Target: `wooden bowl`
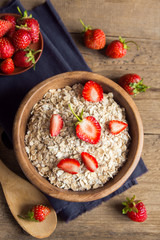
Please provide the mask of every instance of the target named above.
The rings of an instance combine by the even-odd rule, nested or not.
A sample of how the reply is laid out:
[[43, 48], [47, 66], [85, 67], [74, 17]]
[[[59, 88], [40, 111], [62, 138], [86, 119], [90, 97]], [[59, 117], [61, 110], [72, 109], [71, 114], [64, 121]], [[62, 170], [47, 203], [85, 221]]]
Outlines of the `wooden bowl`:
[[[41, 56], [43, 51], [43, 47], [44, 43], [43, 42], [43, 38], [41, 33], [40, 31], [39, 40], [37, 43], [32, 43], [28, 46], [32, 49], [36, 51], [39, 50], [41, 50], [41, 52], [39, 52], [36, 54], [35, 55], [35, 62], [37, 63]], [[33, 63], [32, 65], [26, 68], [16, 67], [15, 68], [13, 73], [9, 74], [2, 73], [0, 70], [0, 75], [9, 76], [20, 74], [24, 72], [29, 70], [29, 69], [33, 67]], [[12, 13], [1, 13], [0, 15], [0, 19], [3, 16], [8, 15], [8, 14], [16, 17], [16, 18], [20, 17], [20, 15]]]
[[[90, 201], [105, 197], [113, 192], [119, 188], [128, 178], [134, 170], [140, 158], [142, 150], [143, 144], [143, 127], [140, 115], [134, 102], [130, 96], [117, 84], [109, 79], [94, 73], [86, 72], [75, 71], [57, 75], [46, 80], [42, 82], [33, 88], [26, 96], [22, 102], [17, 112], [14, 123], [13, 130], [13, 140], [14, 150], [18, 161], [24, 173], [29, 180], [43, 192], [53, 197], [69, 201], [81, 202]], [[113, 92], [114, 98], [120, 105], [126, 109], [126, 115], [129, 126], [129, 131], [131, 138], [131, 142], [129, 148], [128, 158], [125, 164], [114, 178], [108, 181], [104, 186], [97, 189], [90, 190], [86, 191], [77, 191], [67, 190], [61, 189], [50, 184], [46, 179], [39, 175], [36, 169], [29, 160], [25, 150], [24, 137], [25, 136], [28, 119], [29, 119], [31, 110], [34, 104], [38, 102], [49, 89], [58, 88], [64, 88], [67, 84], [71, 86], [76, 83], [81, 83], [83, 84], [89, 80], [93, 80], [100, 84], [103, 88], [104, 92]]]

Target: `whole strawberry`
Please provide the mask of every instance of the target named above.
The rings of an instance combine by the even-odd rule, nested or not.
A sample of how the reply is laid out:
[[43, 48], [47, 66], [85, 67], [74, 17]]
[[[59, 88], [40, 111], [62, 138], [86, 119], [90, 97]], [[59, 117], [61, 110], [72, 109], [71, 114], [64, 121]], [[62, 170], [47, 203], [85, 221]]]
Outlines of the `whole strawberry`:
[[120, 78], [118, 82], [121, 87], [124, 88], [124, 89], [127, 93], [131, 95], [135, 95], [139, 93], [140, 92], [145, 92], [149, 87], [143, 84], [143, 80], [139, 75], [135, 74], [128, 74], [124, 75]]
[[23, 14], [22, 13], [19, 7], [17, 7], [18, 10], [21, 16], [17, 21], [19, 22], [17, 23], [21, 25], [25, 25], [30, 29], [28, 30], [31, 36], [32, 42], [34, 43], [38, 42], [39, 38], [39, 36], [40, 30], [38, 21], [34, 18], [33, 19], [32, 14], [28, 15], [27, 11], [25, 10]]
[[14, 70], [14, 64], [12, 58], [8, 58], [4, 60], [3, 60], [0, 66], [1, 71], [6, 74], [11, 74]]
[[126, 43], [125, 39], [124, 39], [120, 37], [119, 36], [119, 40], [115, 40], [110, 43], [107, 47], [105, 53], [108, 57], [113, 58], [121, 58], [126, 55], [127, 51], [130, 47], [126, 44], [133, 42], [131, 43], [134, 43], [137, 47], [138, 50], [138, 45], [133, 41], [127, 41]]
[[143, 202], [141, 201], [135, 200], [135, 195], [130, 199], [128, 198], [127, 197], [125, 202], [123, 202], [121, 203], [125, 206], [122, 211], [123, 214], [127, 214], [127, 215], [132, 221], [139, 222], [144, 222], [147, 218], [147, 213], [146, 208]]
[[42, 50], [35, 51], [31, 49], [27, 48], [23, 50], [18, 50], [14, 55], [13, 60], [16, 67], [19, 67], [26, 68], [32, 65], [32, 63], [35, 69], [35, 56], [34, 58], [35, 54], [36, 54], [40, 51]]
[[12, 56], [14, 53], [15, 49], [10, 39], [6, 37], [2, 37], [1, 39], [0, 37], [0, 59], [3, 59], [12, 57]]
[[12, 40], [14, 47], [15, 45], [16, 50], [21, 49], [25, 49], [30, 45], [31, 41], [31, 37], [28, 31], [24, 29], [19, 29], [17, 30], [13, 33]]
[[51, 211], [49, 207], [42, 205], [36, 205], [31, 209], [32, 210], [28, 212], [26, 216], [20, 216], [18, 215], [19, 217], [27, 220], [40, 222], [45, 220], [45, 218], [49, 215], [50, 211]]
[[12, 37], [14, 32], [16, 28], [16, 20], [15, 16], [11, 15], [7, 14], [9, 15], [6, 15], [2, 16], [2, 19], [8, 21], [12, 23], [12, 26], [6, 34], [6, 36], [10, 37], [11, 38]]
[[13, 24], [9, 21], [5, 21], [7, 20], [0, 19], [0, 37], [2, 37], [11, 29], [12, 25]]
[[84, 43], [86, 47], [97, 50], [104, 48], [106, 43], [106, 38], [104, 32], [100, 29], [93, 29], [89, 26], [85, 26], [85, 25], [82, 21], [81, 19], [80, 21], [82, 24], [84, 28]]

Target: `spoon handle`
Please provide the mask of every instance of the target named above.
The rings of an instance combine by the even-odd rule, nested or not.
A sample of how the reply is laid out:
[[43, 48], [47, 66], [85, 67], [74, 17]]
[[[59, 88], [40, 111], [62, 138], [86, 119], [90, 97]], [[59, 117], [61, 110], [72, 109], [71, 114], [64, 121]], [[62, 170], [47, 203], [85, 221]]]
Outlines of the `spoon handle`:
[[11, 177], [15, 176], [15, 174], [5, 166], [5, 165], [1, 160], [0, 158], [0, 183], [5, 184], [9, 183], [8, 182], [11, 178]]

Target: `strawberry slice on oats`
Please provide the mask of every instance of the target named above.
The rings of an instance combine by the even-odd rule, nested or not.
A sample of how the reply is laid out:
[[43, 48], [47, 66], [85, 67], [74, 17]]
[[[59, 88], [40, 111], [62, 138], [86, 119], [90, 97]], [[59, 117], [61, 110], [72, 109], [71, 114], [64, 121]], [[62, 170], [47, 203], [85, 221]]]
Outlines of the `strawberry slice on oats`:
[[61, 130], [63, 126], [63, 122], [62, 117], [58, 114], [54, 114], [51, 116], [50, 123], [50, 133], [52, 137], [55, 136], [56, 136], [60, 133], [60, 129]]
[[64, 159], [62, 159], [57, 165], [57, 167], [61, 169], [66, 172], [73, 174], [77, 174], [79, 172], [80, 164], [78, 161], [79, 160], [68, 158]]
[[89, 171], [94, 172], [98, 167], [98, 163], [95, 157], [94, 157], [90, 154], [86, 152], [82, 152], [81, 155], [82, 160], [84, 163], [86, 167]]

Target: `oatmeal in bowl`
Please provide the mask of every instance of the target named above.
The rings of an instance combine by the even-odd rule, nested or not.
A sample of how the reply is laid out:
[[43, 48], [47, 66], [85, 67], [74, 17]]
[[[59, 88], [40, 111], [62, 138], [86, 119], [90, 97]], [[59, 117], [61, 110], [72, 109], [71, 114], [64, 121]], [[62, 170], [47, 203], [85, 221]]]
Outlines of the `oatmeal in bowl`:
[[[52, 196], [65, 200], [78, 201], [88, 201], [97, 199], [103, 197], [112, 192], [122, 185], [132, 172], [137, 164], [142, 150], [143, 140], [143, 130], [140, 117], [132, 100], [119, 86], [110, 80], [96, 74], [83, 72], [73, 72], [59, 75], [40, 84], [33, 89], [22, 103], [16, 117], [14, 127], [14, 139], [20, 144], [23, 142], [21, 150], [19, 145], [14, 145], [15, 152], [21, 167], [27, 177], [43, 191]], [[19, 119], [22, 127], [22, 118], [25, 118], [20, 141], [16, 129], [20, 127]], [[27, 116], [21, 116], [23, 108], [27, 108]], [[93, 84], [88, 89], [88, 82]], [[97, 84], [101, 89], [97, 90]], [[103, 93], [99, 92], [103, 88]], [[132, 124], [133, 119], [136, 124]]]
[[[50, 183], [58, 187], [75, 191], [79, 191], [93, 189], [103, 186], [106, 182], [116, 174], [127, 158], [127, 151], [130, 137], [128, 132], [128, 128], [116, 135], [112, 134], [107, 127], [108, 122], [115, 120], [126, 122], [125, 109], [120, 107], [113, 98], [113, 93], [103, 93], [103, 100], [96, 102], [88, 101], [82, 96], [83, 86], [82, 84], [75, 84], [72, 86], [67, 86], [61, 89], [50, 89], [39, 102], [35, 104], [31, 112], [31, 116], [29, 120], [25, 139], [26, 151], [31, 162], [37, 169], [40, 175], [48, 179]], [[94, 144], [84, 141], [77, 137], [75, 129], [76, 118], [69, 107], [70, 105], [76, 112], [79, 116], [83, 109], [83, 117], [92, 116], [98, 121], [101, 127], [101, 135], [98, 143]], [[81, 164], [77, 174], [74, 174], [64, 171], [56, 165], [63, 159], [68, 159], [66, 158], [76, 159]], [[50, 131], [50, 120], [52, 115], [60, 115], [63, 120], [63, 126], [58, 135], [54, 136], [51, 136]], [[97, 169], [93, 172], [87, 169], [81, 159], [81, 152], [86, 152], [95, 157], [98, 163]]]

